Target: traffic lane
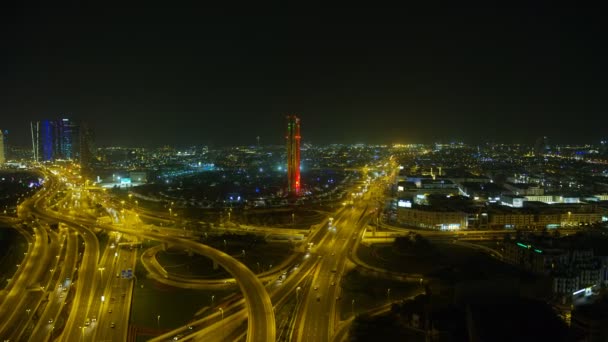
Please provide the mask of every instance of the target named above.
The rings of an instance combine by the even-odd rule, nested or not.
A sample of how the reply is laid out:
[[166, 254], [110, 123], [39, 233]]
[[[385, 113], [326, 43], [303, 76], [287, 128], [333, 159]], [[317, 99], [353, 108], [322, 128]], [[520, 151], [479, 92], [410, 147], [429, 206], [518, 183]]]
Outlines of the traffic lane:
[[[40, 322], [52, 322], [47, 325], [39, 323], [35, 328], [29, 339], [33, 341], [43, 341], [48, 337], [64, 305], [65, 299], [68, 295], [69, 287], [64, 288], [62, 284], [61, 288], [57, 285], [54, 289], [48, 288], [55, 293], [49, 302], [48, 305], [40, 319]], [[58, 280], [61, 282], [69, 277], [72, 278], [72, 273], [76, 265], [76, 258], [78, 246], [78, 234], [68, 229], [67, 234], [66, 250], [60, 275]]]
[[65, 341], [73, 341], [78, 340], [83, 336], [89, 336], [90, 334], [85, 325], [85, 321], [89, 316], [89, 308], [94, 296], [94, 292], [98, 282], [97, 273], [97, 265], [100, 253], [98, 241], [94, 233], [84, 226], [79, 224], [73, 224], [69, 221], [62, 218], [60, 219], [76, 230], [83, 239], [85, 246], [80, 266], [78, 270], [78, 278], [75, 283], [77, 287], [73, 304], [70, 314], [60, 340]]
[[[63, 249], [64, 243], [64, 237], [62, 234], [61, 241], [59, 235], [49, 229], [48, 235], [51, 242], [45, 260], [41, 262], [42, 268], [40, 275], [40, 282], [35, 285], [40, 285], [42, 290], [34, 293], [30, 293], [23, 307], [30, 310], [36, 314], [29, 314], [18, 321], [16, 328], [11, 336], [10, 340], [19, 341], [23, 339], [28, 326], [33, 325], [34, 318], [44, 301], [48, 303], [43, 305], [44, 310], [40, 315], [42, 316], [48, 304], [54, 297], [54, 281], [55, 275], [59, 273], [58, 268], [59, 258], [50, 258], [54, 255], [63, 254], [65, 250]], [[48, 268], [49, 272], [45, 272]]]
[[151, 232], [144, 232], [106, 225], [99, 225], [103, 228], [141, 237], [163, 241], [188, 248], [200, 254], [211, 258], [223, 267], [236, 278], [247, 303], [248, 315], [248, 341], [258, 340], [271, 341], [275, 339], [276, 331], [274, 319], [274, 315], [270, 298], [263, 285], [251, 271], [244, 265], [229, 255], [213, 248], [193, 241], [165, 235], [158, 234]]
[[31, 276], [38, 267], [38, 263], [42, 253], [45, 249], [47, 242], [47, 237], [43, 229], [36, 229], [35, 240], [33, 245], [32, 252], [28, 252], [24, 260], [24, 264], [19, 265], [21, 269], [17, 280], [4, 299], [0, 309], [0, 316], [2, 323], [0, 330], [0, 336], [8, 336], [13, 330], [14, 324], [13, 320], [15, 316], [16, 308], [20, 308], [21, 304], [25, 299], [24, 293], [27, 289], [32, 281]]
[[125, 279], [120, 276], [116, 277], [123, 269], [134, 268], [136, 263], [136, 252], [124, 250], [120, 252], [120, 258], [126, 259], [125, 264], [114, 263], [114, 267], [109, 275], [111, 280], [111, 283], [106, 293], [105, 303], [101, 305], [101, 309], [97, 321], [97, 338], [102, 341], [111, 340], [124, 341], [127, 337], [130, 309], [132, 295], [133, 279]]
[[[336, 284], [339, 283], [339, 276], [333, 272], [336, 268], [343, 269], [346, 260], [347, 250], [352, 245], [351, 236], [357, 231], [356, 227], [362, 222], [365, 223], [365, 211], [368, 206], [366, 203], [359, 203], [348, 211], [343, 220], [336, 225], [337, 229], [335, 238], [322, 240], [322, 244], [319, 248], [319, 250], [330, 255], [321, 262], [319, 273], [316, 274], [314, 281], [316, 282], [313, 288], [317, 288], [318, 294], [307, 295], [308, 306], [305, 307], [306, 312], [305, 317], [298, 331], [304, 341], [328, 341], [333, 331], [333, 326], [334, 318], [329, 316], [335, 314], [335, 299], [337, 293]], [[342, 240], [346, 240], [347, 244], [335, 243]], [[314, 305], [315, 301], [319, 305]]]
[[111, 295], [111, 285], [114, 278], [115, 268], [118, 257], [118, 253], [113, 242], [113, 238], [111, 235], [100, 262], [97, 266], [99, 273], [100, 286], [99, 284], [94, 295], [91, 307], [89, 311], [91, 321], [90, 325], [92, 338], [95, 340], [100, 330], [99, 326], [104, 322], [103, 315], [107, 303], [111, 302], [113, 297]]

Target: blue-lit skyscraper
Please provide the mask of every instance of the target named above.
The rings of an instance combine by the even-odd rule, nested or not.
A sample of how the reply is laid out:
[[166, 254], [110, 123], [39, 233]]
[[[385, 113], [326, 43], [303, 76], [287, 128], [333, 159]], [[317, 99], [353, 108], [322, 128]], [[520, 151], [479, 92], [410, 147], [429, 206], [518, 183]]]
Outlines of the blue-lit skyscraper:
[[56, 140], [55, 151], [55, 158], [61, 159], [65, 159], [69, 160], [76, 159], [76, 155], [78, 151], [78, 127], [70, 120], [65, 118], [55, 121]]
[[73, 160], [79, 159], [80, 152], [79, 149], [80, 141], [78, 125], [69, 119], [63, 119], [55, 120], [44, 120], [31, 123], [33, 157], [35, 161], [50, 161], [58, 159]]
[[50, 161], [54, 158], [55, 142], [55, 122], [51, 120], [44, 120], [39, 123], [39, 146], [40, 156], [39, 154], [40, 161]]

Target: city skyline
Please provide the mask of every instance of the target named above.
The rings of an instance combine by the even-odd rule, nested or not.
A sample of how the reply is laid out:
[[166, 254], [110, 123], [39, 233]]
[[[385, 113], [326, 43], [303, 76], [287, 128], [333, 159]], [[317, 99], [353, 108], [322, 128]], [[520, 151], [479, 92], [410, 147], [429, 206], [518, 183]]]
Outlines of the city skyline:
[[591, 9], [535, 7], [515, 8], [455, 8], [397, 11], [353, 8], [312, 14], [271, 8], [262, 15], [243, 15], [221, 8], [193, 11], [150, 8], [120, 11], [79, 8], [13, 8], [2, 12], [7, 52], [0, 57], [7, 72], [0, 76], [2, 129], [8, 129], [14, 145], [28, 145], [28, 122], [61, 116], [90, 123], [100, 146], [115, 145], [143, 146], [212, 144], [219, 145], [253, 145], [259, 135], [261, 144], [282, 144], [281, 119], [287, 113], [296, 113], [307, 121], [307, 133], [302, 143], [405, 143], [460, 140], [470, 143], [485, 141], [532, 143], [540, 136], [547, 136], [556, 143], [593, 143], [605, 137], [602, 126], [605, 109], [601, 81], [606, 74], [606, 48], [597, 43], [603, 35], [599, 16]]
[[488, 4], [386, 8], [343, 6], [338, 8], [295, 5], [176, 7], [147, 2], [144, 6], [120, 7], [86, 5], [4, 6], [0, 12], [0, 91], [0, 335], [4, 341], [282, 341], [305, 342], [360, 341], [608, 341], [608, 138], [604, 81], [608, 76], [605, 18], [601, 8], [531, 4], [517, 7]]

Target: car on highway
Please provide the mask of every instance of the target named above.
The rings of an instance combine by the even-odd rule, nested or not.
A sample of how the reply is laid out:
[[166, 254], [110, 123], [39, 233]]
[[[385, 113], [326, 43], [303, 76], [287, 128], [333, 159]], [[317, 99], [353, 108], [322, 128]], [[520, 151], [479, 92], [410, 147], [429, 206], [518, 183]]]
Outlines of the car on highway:
[[84, 323], [85, 326], [89, 326], [90, 324], [90, 320], [91, 319], [87, 318]]
[[318, 290], [319, 286], [317, 285], [316, 284], [313, 288], [315, 291]]
[[110, 309], [109, 308], [108, 313], [112, 313], [112, 309]]
[[317, 302], [320, 302], [321, 297], [319, 296], [317, 296], [316, 299]]
[[53, 319], [52, 318], [48, 320], [48, 323], [51, 324], [53, 323]]
[[113, 328], [115, 328], [115, 322], [111, 322], [111, 323], [110, 327]]

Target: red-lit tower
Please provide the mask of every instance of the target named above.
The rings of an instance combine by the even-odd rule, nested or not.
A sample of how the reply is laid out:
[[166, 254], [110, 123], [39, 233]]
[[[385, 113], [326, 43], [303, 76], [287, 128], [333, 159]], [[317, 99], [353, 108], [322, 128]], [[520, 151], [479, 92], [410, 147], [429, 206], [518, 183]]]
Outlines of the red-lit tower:
[[300, 119], [294, 115], [289, 115], [287, 118], [287, 132], [286, 136], [287, 144], [287, 157], [288, 179], [288, 191], [289, 195], [296, 196], [299, 194], [301, 185], [300, 180], [300, 138], [301, 140], [300, 131]]

